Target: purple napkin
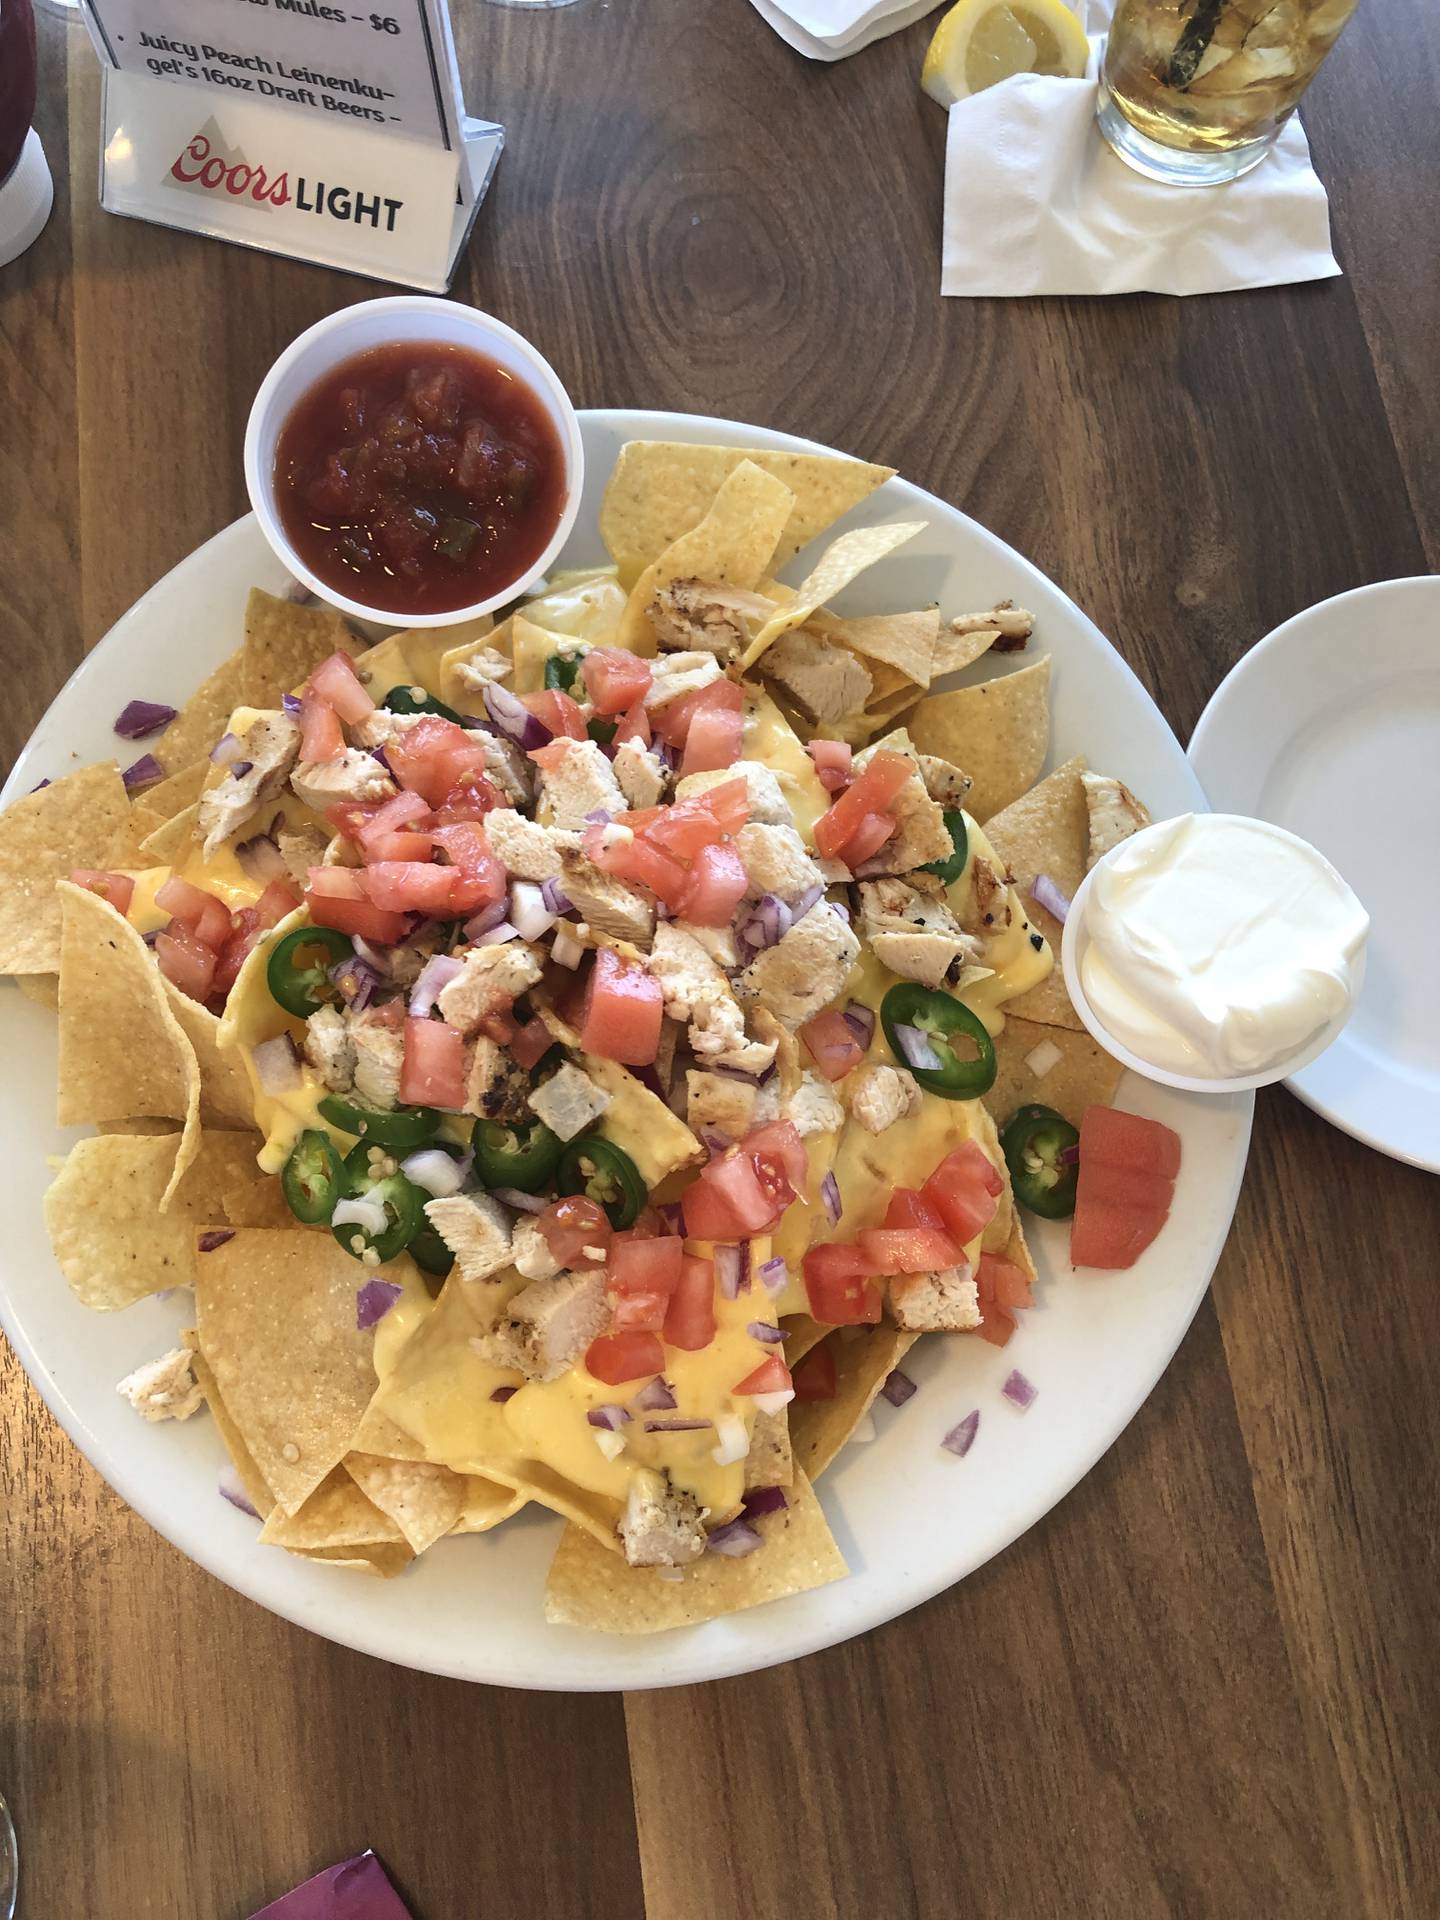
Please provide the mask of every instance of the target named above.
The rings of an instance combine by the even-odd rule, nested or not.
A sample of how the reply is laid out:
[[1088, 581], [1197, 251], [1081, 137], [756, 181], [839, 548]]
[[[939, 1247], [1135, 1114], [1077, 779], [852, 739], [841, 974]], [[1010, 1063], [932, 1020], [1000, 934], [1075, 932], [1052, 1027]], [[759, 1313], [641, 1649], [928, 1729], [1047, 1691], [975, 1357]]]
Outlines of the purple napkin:
[[253, 1915], [250, 1920], [412, 1920], [395, 1891], [377, 1857], [370, 1851], [324, 1870]]

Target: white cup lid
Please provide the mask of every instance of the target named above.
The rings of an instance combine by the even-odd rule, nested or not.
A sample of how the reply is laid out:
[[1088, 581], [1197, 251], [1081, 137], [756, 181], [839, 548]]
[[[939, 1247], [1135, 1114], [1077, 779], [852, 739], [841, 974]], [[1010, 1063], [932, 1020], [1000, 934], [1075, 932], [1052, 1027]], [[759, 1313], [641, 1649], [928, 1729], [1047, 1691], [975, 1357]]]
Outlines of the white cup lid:
[[0, 188], [0, 269], [24, 252], [39, 235], [48, 220], [53, 205], [53, 183], [38, 134], [31, 128], [15, 166]]

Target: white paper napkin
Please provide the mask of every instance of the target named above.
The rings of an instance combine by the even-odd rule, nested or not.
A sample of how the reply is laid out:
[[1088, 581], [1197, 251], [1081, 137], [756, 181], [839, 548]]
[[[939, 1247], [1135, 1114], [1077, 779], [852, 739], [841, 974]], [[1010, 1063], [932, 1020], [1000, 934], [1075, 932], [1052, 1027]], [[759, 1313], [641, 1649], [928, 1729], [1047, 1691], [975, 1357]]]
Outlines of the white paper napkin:
[[[1273, 151], [1253, 171], [1223, 186], [1170, 187], [1137, 174], [1116, 157], [1095, 126], [1099, 38], [1093, 38], [1089, 78], [1079, 81], [1020, 75], [950, 108], [946, 160], [941, 290], [946, 295], [1113, 294], [1143, 290], [1181, 295], [1284, 284], [1339, 275], [1341, 270], [1331, 251], [1327, 195], [1311, 165], [1307, 140], [1297, 115], [1285, 126]], [[1106, 0], [1088, 0], [1087, 27], [1104, 26], [1110, 10]]]

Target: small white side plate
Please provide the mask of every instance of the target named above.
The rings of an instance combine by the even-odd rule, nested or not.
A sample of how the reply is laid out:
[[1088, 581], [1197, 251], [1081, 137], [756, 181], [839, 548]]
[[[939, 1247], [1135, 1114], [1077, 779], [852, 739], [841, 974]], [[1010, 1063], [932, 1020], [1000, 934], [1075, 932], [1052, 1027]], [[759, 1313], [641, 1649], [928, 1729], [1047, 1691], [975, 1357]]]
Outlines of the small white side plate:
[[1286, 1083], [1330, 1122], [1389, 1155], [1440, 1172], [1440, 1002], [1435, 989], [1435, 965], [1440, 946], [1440, 577], [1428, 576], [1363, 587], [1314, 606], [1278, 627], [1239, 662], [1212, 697], [1193, 734], [1187, 755], [1213, 807], [1270, 820], [1311, 841], [1344, 874], [1372, 916], [1366, 982], [1351, 1022], [1332, 1047]]

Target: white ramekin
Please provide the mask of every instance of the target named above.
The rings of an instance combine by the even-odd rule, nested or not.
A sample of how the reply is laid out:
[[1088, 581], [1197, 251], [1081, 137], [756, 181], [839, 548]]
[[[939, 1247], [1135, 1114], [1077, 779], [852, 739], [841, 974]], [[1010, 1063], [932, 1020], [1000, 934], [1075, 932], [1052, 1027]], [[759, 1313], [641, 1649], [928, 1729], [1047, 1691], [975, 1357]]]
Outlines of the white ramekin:
[[[244, 444], [245, 478], [251, 504], [267, 541], [286, 567], [322, 600], [350, 616], [392, 628], [441, 627], [472, 619], [515, 598], [546, 573], [570, 534], [579, 506], [583, 482], [583, 449], [577, 413], [557, 375], [537, 349], [512, 328], [473, 307], [441, 298], [405, 295], [372, 300], [344, 308], [312, 325], [282, 352], [262, 382], [251, 408]], [[524, 380], [542, 402], [554, 425], [565, 459], [565, 496], [560, 518], [549, 544], [525, 572], [480, 601], [443, 612], [405, 615], [350, 599], [310, 571], [289, 541], [276, 508], [273, 481], [276, 441], [293, 407], [318, 380], [339, 363], [369, 349], [408, 341], [454, 345], [476, 350]]]

